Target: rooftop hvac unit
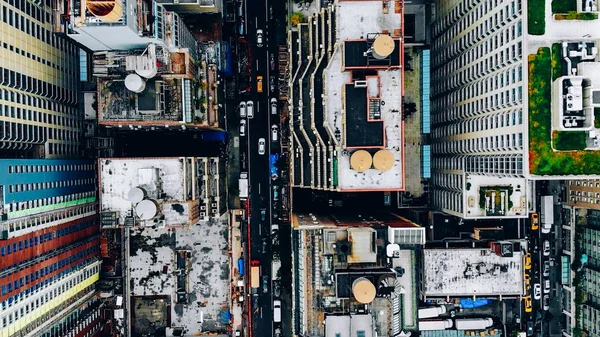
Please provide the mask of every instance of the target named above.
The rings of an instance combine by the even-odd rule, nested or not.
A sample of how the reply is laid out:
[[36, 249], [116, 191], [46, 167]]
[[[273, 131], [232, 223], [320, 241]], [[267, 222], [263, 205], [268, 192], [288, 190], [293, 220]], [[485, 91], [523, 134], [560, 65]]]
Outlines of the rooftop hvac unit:
[[367, 87], [367, 81], [365, 80], [357, 80], [359, 81], [354, 81], [354, 87], [357, 88], [362, 88]]
[[204, 205], [203, 205], [199, 208], [203, 211], [207, 210], [206, 209], [206, 206]]
[[219, 209], [214, 208], [213, 210], [212, 208], [212, 214], [217, 214], [218, 210]]
[[206, 217], [206, 212], [200, 212], [200, 217]]
[[213, 203], [212, 202], [211, 207], [216, 208], [217, 207], [217, 203]]

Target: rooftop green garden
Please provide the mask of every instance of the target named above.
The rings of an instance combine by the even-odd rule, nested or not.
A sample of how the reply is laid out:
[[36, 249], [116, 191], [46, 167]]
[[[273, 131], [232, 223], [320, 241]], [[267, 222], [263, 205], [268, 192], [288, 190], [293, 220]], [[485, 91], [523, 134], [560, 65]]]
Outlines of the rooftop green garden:
[[532, 35], [544, 35], [545, 31], [545, 0], [530, 0], [527, 2], [528, 6], [527, 10], [528, 14], [528, 33]]
[[566, 13], [577, 10], [577, 0], [552, 0], [551, 6], [553, 15], [554, 14], [559, 13]]
[[586, 131], [553, 131], [553, 145], [554, 149], [563, 151], [566, 150], [582, 150], [586, 148]]
[[565, 14], [555, 14], [554, 16], [555, 20], [583, 20], [585, 21], [598, 19], [598, 14], [596, 13], [584, 12], [579, 12], [571, 11]]
[[555, 43], [553, 44], [552, 45], [552, 56], [551, 54], [552, 61], [551, 66], [552, 64], [552, 81], [564, 75], [563, 64], [562, 51], [562, 47], [561, 43]]
[[528, 56], [529, 81], [528, 85], [529, 105], [529, 165], [530, 173], [536, 175], [581, 175], [600, 174], [600, 151], [553, 151], [552, 145], [551, 110], [552, 59], [550, 48], [543, 47], [538, 49], [537, 53]]

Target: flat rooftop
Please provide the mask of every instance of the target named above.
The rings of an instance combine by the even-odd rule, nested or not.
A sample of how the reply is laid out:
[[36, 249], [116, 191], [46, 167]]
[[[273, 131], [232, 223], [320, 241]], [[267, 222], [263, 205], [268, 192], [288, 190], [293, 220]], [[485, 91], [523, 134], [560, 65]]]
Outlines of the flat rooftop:
[[[131, 230], [129, 265], [133, 296], [149, 299], [160, 297], [162, 302], [152, 301], [161, 309], [157, 311], [170, 326], [183, 328], [190, 335], [210, 332], [225, 333], [229, 322], [223, 322], [220, 317], [221, 310], [229, 310], [229, 299], [230, 271], [228, 249], [228, 233], [227, 214], [222, 219], [185, 228], [170, 229], [164, 228], [148, 228]], [[151, 332], [143, 323], [143, 312], [139, 312], [140, 317], [134, 315], [133, 320], [138, 332]], [[182, 296], [177, 294], [184, 288], [187, 303], [181, 303]]]
[[[403, 76], [401, 65], [403, 45], [400, 41], [401, 37], [401, 13], [396, 13], [394, 2], [387, 2], [389, 7], [385, 13], [383, 1], [349, 0], [336, 2], [335, 19], [335, 49], [324, 72], [324, 87], [325, 125], [332, 135], [343, 135], [338, 141], [337, 163], [333, 167], [338, 171], [333, 173], [337, 178], [338, 190], [348, 191], [404, 190], [404, 160], [403, 156], [404, 142], [402, 114]], [[391, 151], [393, 163], [387, 171], [370, 168], [360, 173], [350, 167], [350, 157], [354, 151], [363, 148], [375, 153], [376, 149], [385, 149]], [[370, 64], [364, 55], [372, 41], [368, 39], [379, 34], [389, 34], [395, 42], [395, 48], [386, 64]], [[361, 67], [349, 71], [349, 66]]]
[[424, 288], [423, 295], [427, 297], [458, 296], [482, 296], [523, 295], [523, 257], [521, 252], [515, 251], [512, 257], [499, 257], [492, 251], [488, 249], [426, 249], [423, 251], [424, 257]]
[[388, 212], [381, 212], [365, 214], [351, 214], [343, 212], [333, 212], [328, 214], [296, 213], [291, 213], [291, 222], [294, 228], [298, 228], [302, 226], [309, 226], [316, 225], [326, 227], [354, 227], [387, 226], [395, 228], [421, 228], [417, 224], [394, 213]]
[[193, 208], [198, 206], [198, 200], [187, 200], [187, 194], [190, 184], [195, 183], [194, 175], [190, 174], [189, 178], [184, 177], [184, 162], [182, 158], [106, 158], [99, 161], [101, 212], [117, 212], [120, 225], [125, 224], [125, 218], [130, 211], [134, 214], [135, 205], [129, 198], [129, 194], [132, 189], [139, 187], [144, 191], [147, 198], [155, 201], [159, 213], [163, 215], [166, 226], [185, 226], [190, 225], [194, 214]]

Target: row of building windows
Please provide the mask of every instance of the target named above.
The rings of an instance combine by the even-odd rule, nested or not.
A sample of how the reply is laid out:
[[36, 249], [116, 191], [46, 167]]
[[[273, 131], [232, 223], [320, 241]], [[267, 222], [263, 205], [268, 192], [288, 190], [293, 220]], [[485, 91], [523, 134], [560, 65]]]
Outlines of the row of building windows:
[[568, 185], [573, 186], [593, 187], [600, 188], [600, 180], [594, 179], [581, 179], [579, 180], [570, 180], [568, 181]]
[[11, 324], [15, 321], [48, 302], [82, 282], [95, 274], [99, 273], [99, 267], [95, 265], [67, 281], [59, 285], [53, 289], [46, 289], [54, 284], [71, 273], [89, 265], [88, 260], [70, 268], [70, 272], [61, 275], [59, 278], [57, 275], [37, 285], [30, 291], [20, 293], [2, 302], [2, 309], [4, 310], [11, 307], [22, 300], [43, 291], [45, 292], [40, 296], [32, 300], [28, 303], [17, 309], [2, 316], [2, 327], [4, 328]]
[[22, 202], [15, 202], [5, 205], [8, 211], [9, 212], [13, 212], [45, 206], [65, 202], [87, 198], [96, 196], [96, 191], [88, 191], [84, 192], [70, 194], [62, 196], [57, 196], [45, 198], [30, 200]]
[[17, 173], [27, 173], [50, 172], [59, 172], [82, 171], [91, 171], [95, 170], [95, 164], [59, 164], [55, 165], [53, 164], [47, 165], [8, 165], [8, 174]]
[[[96, 213], [97, 209], [96, 203], [88, 203], [83, 205], [79, 205], [68, 209], [58, 210], [53, 213], [49, 212], [45, 212], [40, 215], [36, 216], [35, 215], [12, 220], [5, 224], [9, 229], [9, 233], [20, 230], [53, 224], [60, 221], [61, 222], [73, 220], [85, 216], [91, 215]], [[65, 201], [77, 200], [82, 198], [84, 194], [76, 194], [72, 195], [66, 196]]]
[[[1, 256], [6, 256], [12, 253], [16, 253], [24, 249], [31, 248], [48, 241], [50, 241], [72, 233], [92, 227], [97, 225], [96, 221], [92, 220], [74, 224], [74, 225], [51, 232], [46, 233], [10, 244], [0, 246], [0, 250]], [[1, 278], [8, 277], [10, 273], [6, 274], [2, 273]], [[7, 268], [2, 268], [3, 273]]]
[[[57, 280], [59, 280], [73, 272], [87, 265], [97, 253], [99, 249], [97, 246], [92, 246], [67, 257], [33, 272], [19, 279], [2, 285], [2, 296], [9, 295], [14, 292], [18, 294], [7, 299], [9, 308], [14, 302], [17, 302], [19, 293], [25, 293], [25, 295], [36, 290], [38, 287], [42, 287], [46, 284], [50, 284]], [[73, 262], [85, 258], [85, 260], [77, 264], [73, 265], [42, 281], [25, 289], [19, 290], [44, 277], [69, 265]]]
[[79, 130], [71, 130], [61, 129], [29, 124], [30, 123], [4, 121], [0, 120], [0, 142], [19, 144], [20, 148], [25, 148], [25, 144], [29, 145], [34, 144], [43, 144], [50, 140], [53, 142], [48, 144], [48, 152], [51, 154], [77, 155], [80, 146], [78, 141], [81, 137]]
[[23, 108], [11, 105], [5, 105], [0, 102], [0, 116], [47, 124], [51, 124], [54, 126], [61, 126], [75, 128], [81, 128], [82, 121], [62, 116], [39, 111], [35, 110], [36, 109]]
[[50, 181], [38, 183], [30, 183], [9, 185], [9, 193], [34, 191], [41, 190], [57, 188], [68, 187], [80, 186], [92, 184], [95, 180], [91, 178], [87, 178], [83, 179], [68, 180], [58, 181]]
[[77, 101], [76, 87], [68, 88], [37, 79], [12, 70], [0, 67], [0, 84], [5, 85], [12, 88], [25, 90], [25, 91], [48, 97], [66, 103], [75, 104]]
[[451, 214], [459, 216], [463, 216], [463, 196], [461, 192], [455, 191], [451, 191], [439, 189], [434, 189], [432, 192], [432, 202], [441, 209]]
[[[69, 116], [73, 116], [77, 120], [81, 119], [79, 111], [76, 105], [68, 105], [56, 102], [46, 98], [15, 90], [10, 89], [0, 88], [0, 99], [1, 99], [7, 102], [11, 102], [24, 105], [29, 107], [33, 107], [38, 109], [48, 110], [49, 112], [58, 113]], [[37, 118], [38, 121], [43, 121], [43, 115]], [[51, 117], [47, 117], [48, 123], [51, 123]]]
[[478, 153], [485, 153], [502, 151], [507, 152], [517, 151], [523, 148], [523, 133], [511, 133], [509, 134], [504, 134], [481, 137], [476, 137], [464, 139], [439, 139], [434, 141], [431, 145], [432, 151], [436, 154], [455, 154]]
[[[523, 167], [522, 160], [522, 156], [517, 153], [512, 155], [476, 156], [469, 155], [467, 156], [454, 156], [450, 157], [434, 158], [431, 163], [432, 168], [437, 172], [444, 172], [461, 171], [473, 174], [496, 174], [500, 176], [504, 175], [517, 176], [521, 176]], [[456, 180], [452, 181], [447, 179], [433, 181], [441, 186], [450, 186], [456, 189], [462, 189], [462, 180]]]
[[40, 333], [39, 337], [78, 337], [80, 332], [87, 328], [90, 328], [88, 332], [81, 337], [89, 337], [101, 329], [100, 320], [100, 309], [99, 311], [100, 302], [98, 299], [94, 298], [85, 303], [84, 306], [72, 312], [66, 317], [60, 321], [48, 327]]
[[77, 73], [71, 69], [62, 66], [45, 59], [26, 51], [26, 50], [14, 46], [3, 41], [2, 47], [12, 52], [14, 52], [30, 59], [38, 62], [44, 65], [55, 69], [59, 71], [73, 76], [77, 75]]
[[500, 128], [522, 125], [523, 119], [522, 109], [515, 110], [499, 112], [492, 115], [481, 116], [458, 121], [451, 124], [446, 124], [441, 127], [434, 128], [431, 132], [433, 138], [440, 138], [444, 137], [492, 130]]

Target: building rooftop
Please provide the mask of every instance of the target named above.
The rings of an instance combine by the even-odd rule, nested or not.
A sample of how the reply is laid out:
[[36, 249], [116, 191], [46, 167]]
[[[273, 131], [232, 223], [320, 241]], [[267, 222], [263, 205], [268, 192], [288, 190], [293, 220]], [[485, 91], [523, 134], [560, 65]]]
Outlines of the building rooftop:
[[187, 228], [168, 229], [164, 228], [146, 228], [139, 230], [131, 230], [129, 265], [133, 296], [133, 334], [139, 337], [143, 333], [153, 333], [152, 328], [160, 328], [159, 324], [154, 322], [158, 316], [171, 327], [183, 328], [188, 335], [211, 332], [226, 332], [228, 322], [221, 321], [221, 310], [228, 310], [230, 271], [228, 251], [228, 229], [227, 220], [222, 218], [217, 221], [209, 222]]
[[[401, 66], [403, 47], [401, 40], [401, 8], [387, 8], [387, 2], [373, 1], [337, 1], [337, 7], [334, 13], [336, 46], [323, 75], [324, 86], [325, 125], [336, 138], [336, 143], [339, 147], [337, 158], [337, 172], [332, 173], [337, 176], [338, 188], [343, 191], [392, 190], [402, 190], [404, 186], [404, 172], [402, 115], [403, 73]], [[376, 169], [367, 163], [364, 170], [357, 170], [350, 165], [352, 153], [359, 149], [366, 150], [371, 155], [382, 149], [388, 150], [391, 154], [386, 170]], [[385, 36], [393, 42], [393, 51], [389, 54], [376, 58], [377, 45]]]
[[325, 318], [325, 337], [371, 337], [374, 335], [373, 330], [373, 317], [369, 314], [355, 314], [353, 315], [327, 315]]
[[423, 296], [428, 297], [457, 296], [482, 296], [523, 295], [523, 257], [521, 252], [515, 251], [512, 257], [501, 257], [488, 249], [425, 249], [423, 253], [424, 257], [424, 275], [423, 279], [424, 285]]
[[530, 206], [528, 198], [529, 192], [529, 185], [525, 178], [484, 176], [468, 174], [466, 176], [466, 188], [463, 194], [465, 207], [464, 218], [505, 218], [509, 217], [520, 218], [527, 217], [529, 212]]
[[[199, 199], [192, 199], [192, 186], [197, 184], [198, 178], [193, 170], [193, 164], [183, 158], [143, 158], [138, 159], [126, 158], [99, 159], [101, 212], [115, 212], [121, 225], [128, 225], [126, 219], [129, 215], [132, 219], [132, 225], [138, 224], [146, 226], [186, 226], [195, 223], [198, 219]], [[143, 194], [141, 198], [132, 197], [132, 191], [139, 188]], [[149, 209], [143, 209], [137, 206], [143, 203], [148, 204]], [[146, 216], [147, 212], [153, 213]]]

